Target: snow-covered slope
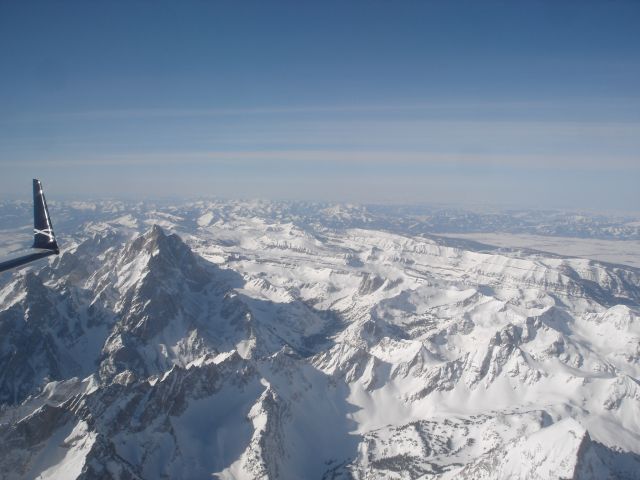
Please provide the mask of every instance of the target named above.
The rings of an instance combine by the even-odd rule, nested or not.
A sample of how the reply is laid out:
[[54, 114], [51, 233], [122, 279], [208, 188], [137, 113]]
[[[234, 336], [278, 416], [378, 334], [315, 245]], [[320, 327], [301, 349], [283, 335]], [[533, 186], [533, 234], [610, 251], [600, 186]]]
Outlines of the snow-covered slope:
[[[0, 285], [0, 478], [362, 478], [430, 479], [435, 478], [640, 478], [640, 271], [632, 268], [530, 252], [491, 250], [432, 237], [392, 233], [370, 228], [339, 228], [334, 224], [312, 224], [254, 214], [268, 205], [221, 214], [202, 203], [188, 217], [184, 211], [135, 213], [116, 209], [113, 221], [87, 221], [67, 242], [67, 249], [48, 266], [14, 274]], [[354, 208], [329, 210], [323, 214], [340, 221], [353, 217], [365, 222], [367, 213]]]

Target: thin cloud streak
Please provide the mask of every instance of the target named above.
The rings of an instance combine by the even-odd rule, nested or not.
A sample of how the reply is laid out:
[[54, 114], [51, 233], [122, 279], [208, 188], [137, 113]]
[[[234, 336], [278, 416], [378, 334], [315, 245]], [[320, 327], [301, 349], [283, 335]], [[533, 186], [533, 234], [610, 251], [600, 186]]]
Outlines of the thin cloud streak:
[[[598, 157], [609, 163], [609, 157], [627, 157], [640, 151], [640, 122], [613, 122], [521, 121], [517, 122], [497, 121], [374, 121], [312, 121], [295, 122], [263, 122], [255, 124], [227, 125], [121, 125], [118, 129], [107, 132], [97, 129], [70, 134], [34, 137], [25, 134], [18, 137], [1, 136], [0, 156], [6, 156], [11, 149], [28, 151], [50, 142], [57, 150], [83, 148], [90, 158], [94, 152], [109, 148], [113, 154], [115, 149], [128, 150], [130, 154], [141, 149], [153, 152], [153, 145], [167, 145], [179, 149], [190, 144], [197, 150], [209, 149], [229, 151], [255, 150], [259, 149], [269, 151], [268, 144], [279, 150], [332, 150], [337, 149], [367, 151], [409, 151], [431, 153], [462, 153], [458, 149], [463, 148], [465, 154], [486, 153], [517, 156], [527, 152], [551, 156]], [[231, 148], [220, 148], [220, 143], [229, 144]]]
[[481, 167], [497, 167], [529, 169], [566, 168], [577, 168], [594, 171], [615, 169], [623, 171], [640, 171], [640, 157], [612, 157], [604, 159], [600, 157], [557, 155], [514, 155], [496, 154], [436, 153], [393, 151], [315, 150], [256, 150], [254, 151], [199, 151], [142, 153], [138, 154], [120, 154], [84, 156], [73, 159], [67, 158], [51, 158], [43, 160], [5, 160], [2, 165], [23, 168], [54, 166], [61, 167], [96, 166], [170, 166], [193, 165], [237, 165], [257, 163], [267, 164], [318, 165], [329, 164], [338, 165], [342, 164], [388, 166], [454, 166], [463, 165]]
[[[557, 112], [567, 106], [576, 107], [569, 99], [565, 105], [556, 101], [536, 99], [529, 100], [475, 101], [448, 102], [419, 100], [414, 102], [379, 104], [308, 105], [245, 107], [180, 108], [153, 107], [57, 112], [43, 113], [37, 116], [29, 115], [20, 117], [27, 120], [58, 119], [102, 120], [108, 119], [218, 117], [233, 116], [253, 116], [330, 113], [376, 113], [403, 112], [412, 113], [419, 112], [466, 111], [491, 110], [520, 112], [524, 109], [550, 109]], [[582, 101], [577, 105], [583, 108], [623, 107], [630, 108], [634, 105], [640, 106], [640, 98], [599, 98], [586, 103]]]
[[340, 113], [399, 112], [405, 111], [452, 110], [464, 110], [482, 108], [534, 108], [538, 106], [552, 106], [552, 102], [535, 102], [494, 102], [449, 104], [425, 103], [386, 105], [350, 105], [316, 106], [266, 107], [242, 108], [207, 108], [203, 109], [163, 108], [96, 110], [81, 112], [64, 112], [47, 114], [53, 118], [104, 119], [136, 118], [191, 117], [204, 117], [284, 114]]

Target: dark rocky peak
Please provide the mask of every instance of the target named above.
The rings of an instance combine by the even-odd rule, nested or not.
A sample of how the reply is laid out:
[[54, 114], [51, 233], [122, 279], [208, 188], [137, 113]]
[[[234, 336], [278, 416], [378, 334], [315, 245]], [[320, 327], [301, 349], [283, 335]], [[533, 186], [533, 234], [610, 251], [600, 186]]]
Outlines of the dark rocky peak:
[[177, 234], [167, 235], [159, 226], [155, 226], [129, 243], [123, 250], [118, 252], [117, 266], [109, 272], [108, 281], [121, 282], [112, 304], [117, 318], [115, 326], [103, 349], [103, 358], [100, 369], [103, 379], [128, 369], [141, 376], [165, 371], [172, 362], [170, 356], [146, 354], [145, 346], [151, 342], [165, 343], [163, 335], [168, 331], [185, 337], [195, 328], [207, 307], [209, 300], [208, 295], [215, 268], [192, 252]]
[[49, 291], [42, 281], [40, 277], [32, 272], [28, 272], [21, 280], [20, 285], [17, 289], [22, 290], [26, 293], [24, 302], [27, 309], [32, 310], [32, 313], [37, 313], [37, 316], [45, 316], [51, 307], [51, 303], [49, 297]]
[[173, 234], [167, 235], [161, 227], [157, 225], [153, 225], [153, 227], [132, 241], [126, 250], [125, 256], [128, 261], [141, 254], [148, 254], [153, 258], [159, 257], [163, 259], [168, 263], [174, 265], [195, 261], [195, 255], [177, 234]]
[[[156, 249], [170, 249], [173, 244], [182, 243], [178, 236], [174, 234], [167, 235], [161, 227], [156, 224], [154, 224], [151, 228], [133, 240], [130, 245], [130, 250], [137, 253], [147, 252], [152, 254]], [[169, 240], [174, 237], [174, 240]], [[175, 241], [177, 238], [178, 242]]]
[[14, 277], [13, 281], [4, 288], [4, 295], [3, 308], [16, 302], [20, 303], [21, 309], [27, 307], [31, 304], [37, 303], [45, 299], [47, 295], [47, 289], [43, 284], [42, 280], [35, 274], [31, 271], [28, 271], [24, 274], [18, 275]]
[[105, 264], [105, 255], [110, 249], [121, 248], [127, 238], [119, 232], [110, 232], [94, 234], [77, 245], [69, 248], [63, 248], [61, 255], [57, 256], [50, 264], [43, 267], [39, 274], [45, 281], [57, 282], [61, 279], [70, 285], [81, 287], [98, 270]]
[[118, 253], [118, 264], [127, 271], [129, 265], [142, 259], [146, 264], [141, 271], [145, 273], [138, 283], [139, 288], [146, 284], [150, 283], [157, 286], [158, 282], [165, 285], [186, 283], [193, 290], [200, 290], [210, 279], [210, 275], [213, 268], [191, 250], [176, 233], [167, 235], [161, 227], [156, 225], [126, 245], [122, 253]]
[[18, 289], [23, 290], [26, 294], [23, 301], [12, 307], [23, 316], [25, 321], [29, 322], [34, 329], [43, 329], [59, 336], [60, 339], [66, 339], [77, 338], [84, 333], [80, 326], [81, 322], [79, 315], [80, 308], [67, 284], [52, 287], [44, 283], [40, 275], [28, 272]]
[[204, 261], [194, 253], [190, 249], [177, 234], [166, 235], [162, 229], [155, 224], [152, 229], [145, 234], [148, 238], [145, 247], [150, 249], [151, 257], [148, 264], [150, 275], [155, 276], [174, 275], [177, 273], [187, 281], [192, 289], [200, 290], [204, 284], [208, 282], [210, 278], [204, 265]]

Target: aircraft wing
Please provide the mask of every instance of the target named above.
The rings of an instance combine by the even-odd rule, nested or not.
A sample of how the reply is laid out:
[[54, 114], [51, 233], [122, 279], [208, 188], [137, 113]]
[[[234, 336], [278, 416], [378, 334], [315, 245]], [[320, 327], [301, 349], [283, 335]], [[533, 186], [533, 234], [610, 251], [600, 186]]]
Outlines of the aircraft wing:
[[34, 239], [31, 253], [15, 258], [10, 259], [0, 262], [0, 272], [25, 265], [36, 260], [52, 255], [59, 254], [59, 249], [53, 229], [41, 182], [34, 178], [33, 183], [34, 223]]

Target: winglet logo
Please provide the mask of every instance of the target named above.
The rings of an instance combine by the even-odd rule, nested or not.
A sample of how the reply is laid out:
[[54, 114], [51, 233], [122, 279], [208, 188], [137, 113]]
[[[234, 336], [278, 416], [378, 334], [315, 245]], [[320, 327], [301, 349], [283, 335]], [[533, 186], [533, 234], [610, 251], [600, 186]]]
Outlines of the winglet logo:
[[52, 229], [42, 229], [44, 230], [36, 229], [34, 227], [34, 235], [36, 235], [40, 234], [45, 236], [48, 237], [49, 241], [52, 242], [55, 240], [54, 234]]

